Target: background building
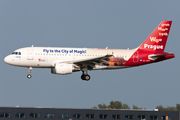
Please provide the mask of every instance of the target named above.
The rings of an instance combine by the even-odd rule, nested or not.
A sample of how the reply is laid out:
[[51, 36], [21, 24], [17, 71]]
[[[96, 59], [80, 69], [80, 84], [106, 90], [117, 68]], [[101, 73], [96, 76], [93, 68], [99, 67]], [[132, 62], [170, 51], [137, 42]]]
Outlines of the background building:
[[35, 108], [15, 107], [0, 107], [0, 120], [21, 120], [19, 119], [27, 120], [31, 120], [35, 119], [42, 120], [46, 119], [53, 120], [75, 120], [77, 119], [86, 120], [90, 119], [95, 120], [103, 120], [101, 119], [113, 120], [117, 119], [124, 120], [180, 120], [180, 112], [167, 111], [147, 110], [112, 110], [92, 109], [79, 109], [59, 108]]

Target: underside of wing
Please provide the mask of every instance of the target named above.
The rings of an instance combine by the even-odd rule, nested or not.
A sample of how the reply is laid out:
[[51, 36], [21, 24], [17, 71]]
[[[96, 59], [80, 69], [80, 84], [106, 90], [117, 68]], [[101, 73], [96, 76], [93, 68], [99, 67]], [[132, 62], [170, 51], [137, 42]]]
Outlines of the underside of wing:
[[81, 68], [86, 67], [90, 70], [94, 68], [93, 67], [97, 64], [100, 64], [102, 62], [108, 62], [110, 56], [111, 57], [114, 55], [105, 55], [103, 56], [97, 57], [86, 59], [81, 60], [77, 60], [73, 61], [73, 64], [75, 64]]

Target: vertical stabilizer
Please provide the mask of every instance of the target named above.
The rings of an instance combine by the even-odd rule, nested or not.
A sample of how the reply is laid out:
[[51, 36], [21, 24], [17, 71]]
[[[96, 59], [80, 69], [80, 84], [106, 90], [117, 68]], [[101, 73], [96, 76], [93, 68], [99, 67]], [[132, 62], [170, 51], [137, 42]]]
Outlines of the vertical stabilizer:
[[158, 26], [149, 36], [140, 46], [138, 49], [146, 50], [151, 51], [155, 53], [160, 53], [164, 52], [165, 47], [169, 33], [172, 21], [162, 21]]

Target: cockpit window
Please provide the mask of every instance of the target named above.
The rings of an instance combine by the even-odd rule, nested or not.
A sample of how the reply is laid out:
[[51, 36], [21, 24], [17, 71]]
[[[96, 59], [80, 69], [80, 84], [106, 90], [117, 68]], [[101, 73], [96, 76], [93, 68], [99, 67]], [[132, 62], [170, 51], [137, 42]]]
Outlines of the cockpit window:
[[11, 54], [17, 55], [21, 55], [21, 52], [14, 52]]

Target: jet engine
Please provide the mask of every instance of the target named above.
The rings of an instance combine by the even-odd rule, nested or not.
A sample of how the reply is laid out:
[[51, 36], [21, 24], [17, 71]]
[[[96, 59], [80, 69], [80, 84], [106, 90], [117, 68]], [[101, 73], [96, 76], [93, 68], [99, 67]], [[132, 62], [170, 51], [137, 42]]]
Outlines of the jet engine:
[[59, 63], [54, 65], [56, 66], [53, 68], [51, 68], [51, 73], [54, 74], [61, 74], [59, 75], [71, 74], [73, 70], [73, 64]]

